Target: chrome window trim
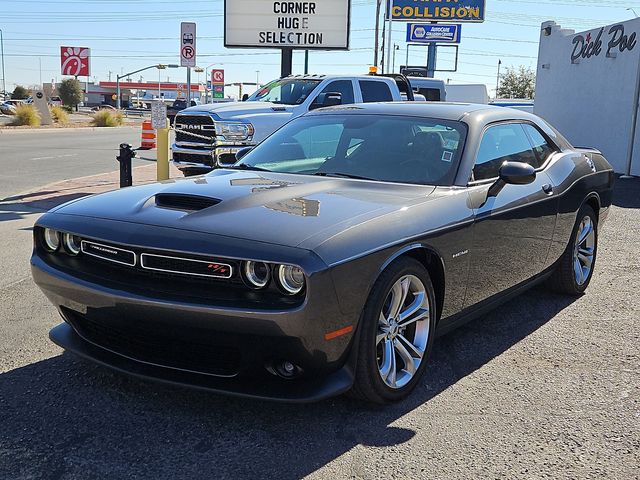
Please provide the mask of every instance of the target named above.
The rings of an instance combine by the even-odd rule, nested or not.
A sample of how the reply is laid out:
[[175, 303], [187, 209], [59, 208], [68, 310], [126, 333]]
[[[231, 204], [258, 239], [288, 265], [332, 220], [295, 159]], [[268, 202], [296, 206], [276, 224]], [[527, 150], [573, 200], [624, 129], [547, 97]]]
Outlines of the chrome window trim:
[[[81, 240], [81, 250], [84, 254], [98, 258], [107, 261], [128, 266], [135, 267], [137, 263], [137, 254], [133, 251], [116, 246], [111, 245], [103, 244], [89, 240]], [[110, 249], [114, 249], [133, 254], [133, 263], [129, 263], [116, 260], [98, 255], [94, 253], [87, 252], [84, 247], [85, 243], [88, 244], [92, 244], [101, 247]]]
[[[497, 126], [508, 124], [527, 124], [532, 126], [537, 129], [550, 146], [553, 147], [553, 151], [539, 168], [535, 169], [536, 174], [545, 170], [551, 163], [556, 154], [561, 153], [562, 151], [555, 142], [552, 141], [534, 122], [527, 120], [511, 119], [513, 120], [503, 120], [490, 123], [484, 126], [477, 148], [474, 155], [474, 161], [470, 175], [472, 175], [480, 145], [485, 134], [488, 129]], [[481, 185], [487, 183], [493, 183], [500, 178], [497, 176], [487, 179], [468, 181], [467, 184], [468, 187]], [[525, 135], [531, 144], [531, 141], [525, 130]], [[533, 146], [530, 147], [533, 153]]]
[[[140, 265], [143, 269], [168, 273], [183, 274], [181, 275], [196, 276], [210, 278], [230, 279], [233, 275], [233, 269], [232, 265], [220, 262], [214, 261], [199, 260], [182, 257], [177, 257], [165, 255], [142, 253], [140, 256]], [[229, 276], [201, 274], [174, 270], [163, 269], [146, 266], [144, 262], [145, 257], [165, 258], [175, 260], [208, 264], [214, 263], [228, 267], [229, 271]]]

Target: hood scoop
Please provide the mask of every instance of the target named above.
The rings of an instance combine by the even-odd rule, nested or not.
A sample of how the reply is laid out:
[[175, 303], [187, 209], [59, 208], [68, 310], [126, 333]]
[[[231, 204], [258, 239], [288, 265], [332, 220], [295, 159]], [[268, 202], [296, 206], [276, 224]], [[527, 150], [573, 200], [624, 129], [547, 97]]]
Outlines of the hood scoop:
[[214, 198], [188, 194], [163, 193], [155, 195], [155, 203], [158, 208], [172, 209], [186, 211], [200, 211], [215, 205], [221, 202], [221, 200]]

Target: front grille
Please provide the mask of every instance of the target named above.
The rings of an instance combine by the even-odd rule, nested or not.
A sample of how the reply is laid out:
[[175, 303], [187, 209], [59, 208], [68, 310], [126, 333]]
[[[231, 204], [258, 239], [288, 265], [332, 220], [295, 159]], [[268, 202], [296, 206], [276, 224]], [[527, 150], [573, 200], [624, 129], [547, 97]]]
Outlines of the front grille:
[[155, 197], [156, 207], [189, 211], [199, 211], [210, 207], [220, 203], [219, 199], [194, 195], [174, 194], [157, 194]]
[[[82, 338], [98, 346], [139, 361], [155, 364], [171, 368], [227, 377], [238, 375], [241, 364], [241, 352], [232, 346], [202, 341], [208, 336], [200, 334], [200, 341], [193, 341], [180, 338], [180, 332], [164, 331], [161, 325], [148, 325], [137, 323], [138, 327], [132, 327], [132, 321], [126, 325], [112, 322], [108, 324], [93, 320], [63, 307], [64, 316]], [[192, 338], [199, 338], [192, 332]]]
[[215, 125], [213, 119], [208, 115], [177, 115], [175, 120], [176, 142], [183, 142], [200, 143], [206, 145], [212, 145], [216, 136], [215, 129]]
[[163, 272], [203, 277], [220, 278], [227, 279], [231, 278], [233, 273], [232, 266], [226, 263], [209, 260], [199, 260], [182, 258], [170, 256], [149, 254], [143, 253], [140, 258], [140, 262], [143, 269], [153, 270]]
[[195, 163], [200, 164], [206, 165], [212, 167], [214, 166], [214, 161], [212, 155], [203, 155], [186, 153], [178, 152], [173, 152], [173, 160], [177, 162]]

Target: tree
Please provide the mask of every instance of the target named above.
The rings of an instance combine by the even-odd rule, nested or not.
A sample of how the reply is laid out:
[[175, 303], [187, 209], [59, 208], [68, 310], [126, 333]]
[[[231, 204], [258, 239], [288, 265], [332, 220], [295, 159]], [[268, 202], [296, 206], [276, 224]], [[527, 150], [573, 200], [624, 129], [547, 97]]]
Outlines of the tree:
[[20, 100], [25, 99], [29, 96], [29, 91], [24, 87], [20, 85], [16, 86], [11, 96], [12, 99], [16, 100]]
[[520, 66], [517, 68], [507, 68], [507, 72], [500, 76], [500, 85], [497, 94], [497, 98], [506, 98], [533, 99], [535, 91], [535, 72], [529, 67]]
[[58, 92], [61, 99], [64, 105], [71, 107], [77, 106], [83, 99], [84, 95], [80, 82], [76, 79], [69, 78], [62, 80], [58, 88]]

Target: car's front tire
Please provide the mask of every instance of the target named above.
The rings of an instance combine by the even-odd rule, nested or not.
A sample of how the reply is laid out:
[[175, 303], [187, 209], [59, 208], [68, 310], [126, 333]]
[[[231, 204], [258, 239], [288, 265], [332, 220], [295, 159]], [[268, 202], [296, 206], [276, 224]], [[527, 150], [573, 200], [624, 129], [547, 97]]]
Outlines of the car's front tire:
[[550, 287], [557, 292], [573, 295], [582, 295], [590, 283], [593, 274], [597, 253], [598, 227], [598, 219], [593, 209], [588, 205], [584, 205], [578, 213], [576, 222], [567, 248], [558, 262], [555, 270], [549, 280]]
[[436, 314], [435, 293], [429, 274], [422, 264], [413, 258], [402, 257], [390, 265], [379, 277], [373, 287], [364, 309], [359, 330], [359, 344], [356, 374], [352, 395], [370, 402], [382, 404], [397, 401], [406, 397], [414, 388], [424, 373], [432, 347], [435, 332]]

